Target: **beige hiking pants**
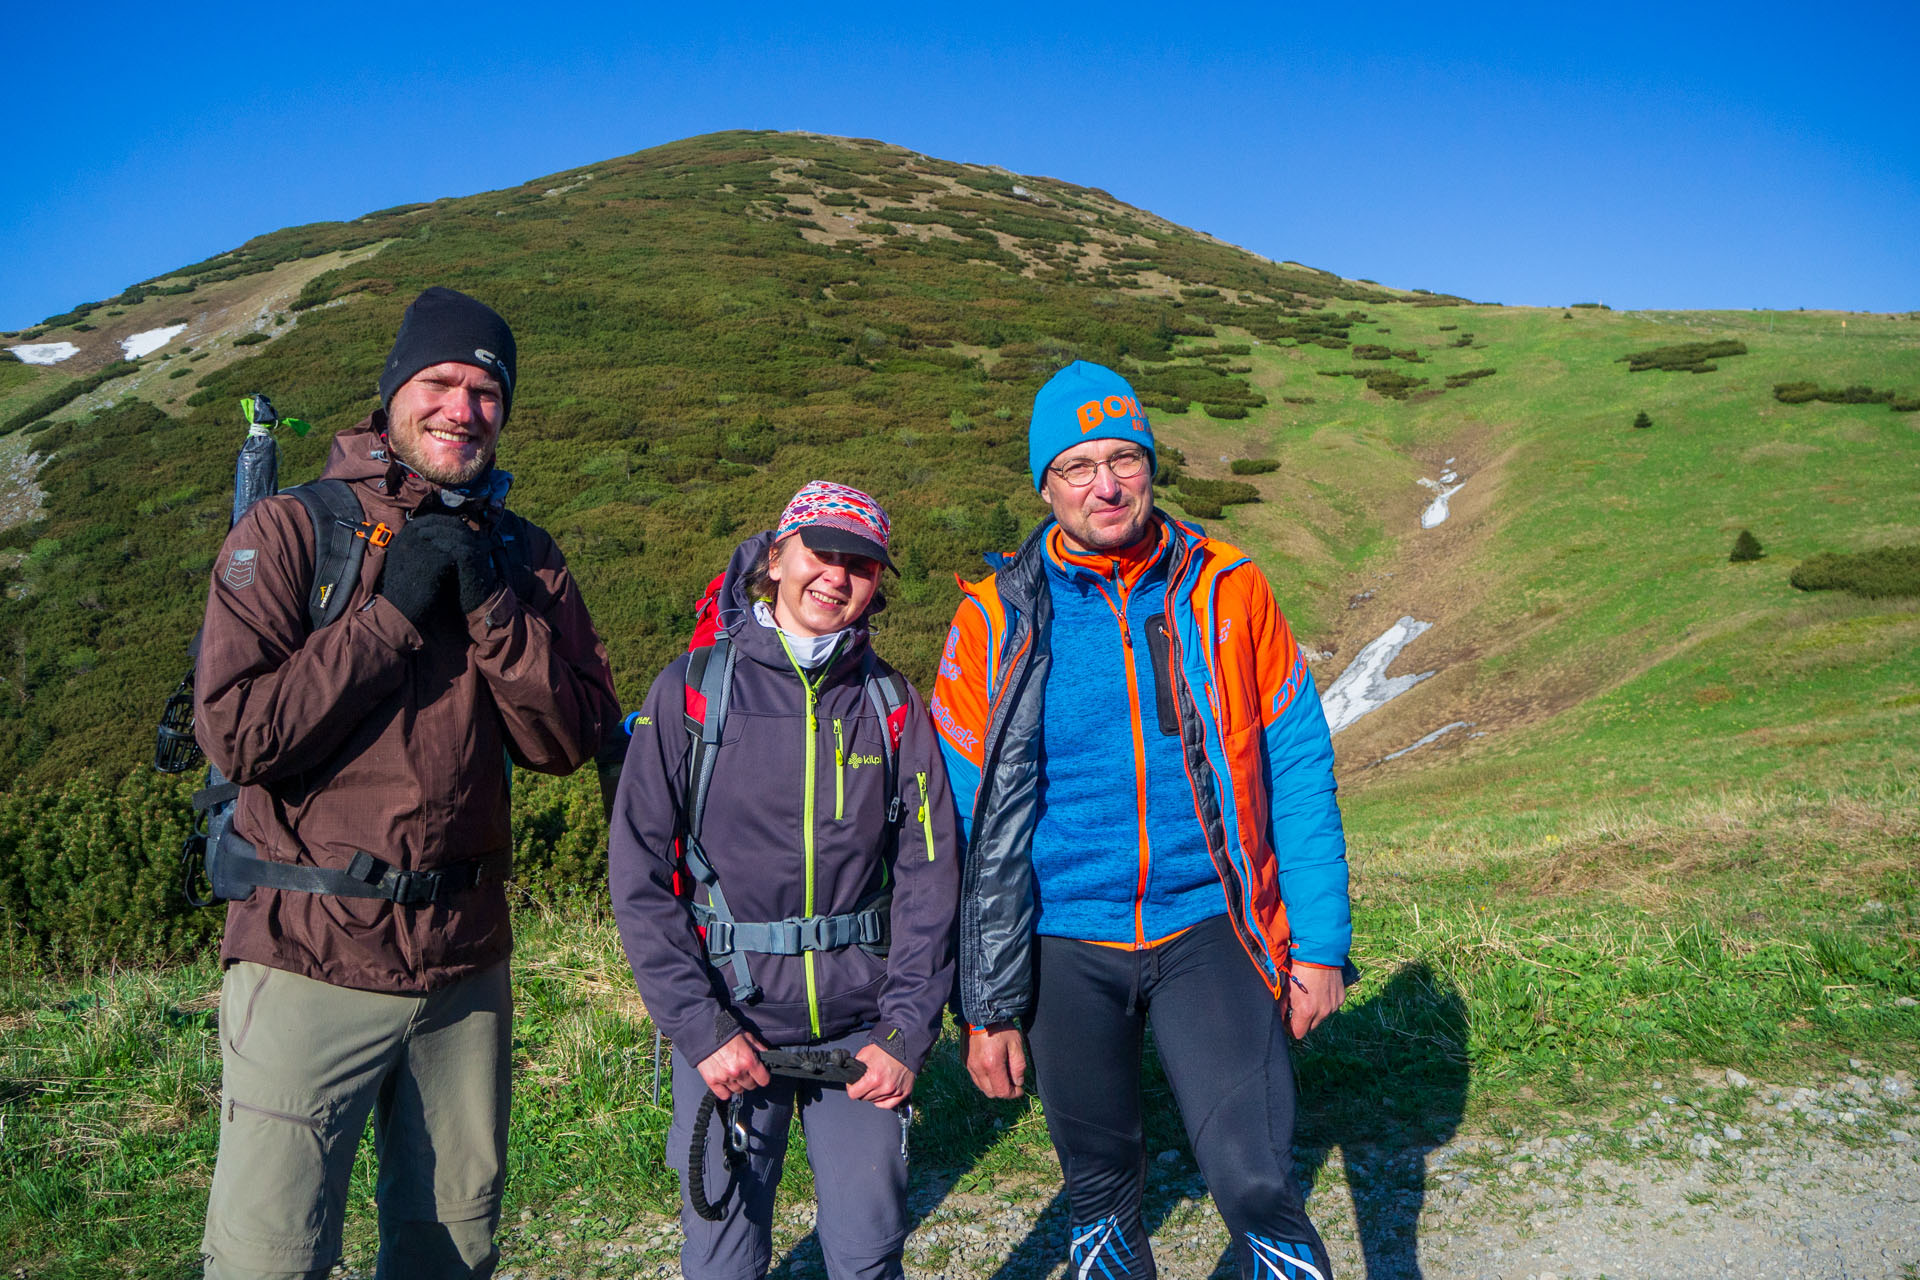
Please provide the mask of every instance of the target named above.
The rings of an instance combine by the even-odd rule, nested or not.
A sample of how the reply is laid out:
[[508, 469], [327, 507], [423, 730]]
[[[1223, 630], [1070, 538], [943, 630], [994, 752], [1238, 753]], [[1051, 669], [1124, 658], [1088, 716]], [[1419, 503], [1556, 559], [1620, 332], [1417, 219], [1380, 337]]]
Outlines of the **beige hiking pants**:
[[503, 1182], [509, 1102], [511, 1000], [506, 963], [425, 996], [399, 996], [346, 989], [250, 962], [236, 962], [224, 974], [219, 1021], [224, 1073], [219, 1148], [202, 1245], [208, 1279], [324, 1276], [339, 1258], [346, 1197], [356, 1149], [371, 1115], [379, 1164], [376, 1188], [380, 1233], [379, 1280], [488, 1277], [499, 1257], [493, 1243]]

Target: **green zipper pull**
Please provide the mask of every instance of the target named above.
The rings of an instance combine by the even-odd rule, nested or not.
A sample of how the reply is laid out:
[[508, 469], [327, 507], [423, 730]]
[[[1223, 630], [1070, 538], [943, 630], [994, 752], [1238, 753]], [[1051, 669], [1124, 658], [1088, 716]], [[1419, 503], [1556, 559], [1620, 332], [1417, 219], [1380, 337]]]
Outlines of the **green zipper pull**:
[[931, 820], [927, 776], [926, 772], [916, 772], [916, 778], [920, 795], [920, 803], [917, 816], [922, 828], [927, 850], [927, 860], [932, 863], [935, 859], [935, 848], [933, 831]]
[[844, 778], [845, 754], [842, 722], [841, 718], [834, 718], [833, 725], [835, 742], [836, 780], [836, 795], [835, 820], [844, 819]]

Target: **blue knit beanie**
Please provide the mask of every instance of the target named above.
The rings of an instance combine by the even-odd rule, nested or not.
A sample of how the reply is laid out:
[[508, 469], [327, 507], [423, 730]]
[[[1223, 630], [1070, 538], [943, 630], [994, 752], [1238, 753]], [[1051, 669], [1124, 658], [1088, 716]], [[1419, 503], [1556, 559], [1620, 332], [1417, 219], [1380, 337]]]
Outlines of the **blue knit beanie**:
[[1041, 489], [1047, 467], [1066, 450], [1081, 442], [1094, 439], [1126, 439], [1142, 445], [1148, 451], [1150, 468], [1157, 467], [1151, 425], [1132, 387], [1118, 374], [1100, 365], [1077, 360], [1056, 373], [1036, 394], [1029, 426], [1029, 461], [1036, 489]]

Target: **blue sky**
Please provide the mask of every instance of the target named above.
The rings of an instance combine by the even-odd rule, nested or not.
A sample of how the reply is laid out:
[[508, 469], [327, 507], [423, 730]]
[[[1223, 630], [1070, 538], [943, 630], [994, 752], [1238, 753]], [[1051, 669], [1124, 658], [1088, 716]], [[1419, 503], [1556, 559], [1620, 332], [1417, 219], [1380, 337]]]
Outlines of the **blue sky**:
[[573, 4], [59, 5], [22, 1], [0, 22], [0, 109], [10, 124], [0, 176], [0, 329], [18, 328], [283, 225], [348, 217], [395, 204], [497, 188], [693, 134], [744, 126], [877, 137], [934, 155], [1081, 182], [1264, 254], [1392, 284], [1509, 303], [1604, 301], [1615, 307], [1920, 309], [1920, 106], [1913, 97], [1920, 4], [1585, 6], [1575, 15], [1462, 3], [1226, 6], [618, 5]]

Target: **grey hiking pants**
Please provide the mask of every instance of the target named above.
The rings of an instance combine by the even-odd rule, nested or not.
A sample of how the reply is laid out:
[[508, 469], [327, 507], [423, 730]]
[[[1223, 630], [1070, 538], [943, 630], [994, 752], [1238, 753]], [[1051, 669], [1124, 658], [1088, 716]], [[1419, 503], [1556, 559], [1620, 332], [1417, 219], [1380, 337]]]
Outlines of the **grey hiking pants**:
[[491, 1276], [498, 1257], [493, 1241], [504, 1177], [509, 1093], [511, 998], [506, 964], [417, 998], [351, 990], [257, 964], [239, 961], [225, 972], [219, 1017], [223, 1067], [219, 1148], [202, 1245], [208, 1280], [325, 1277], [339, 1257], [350, 1172], [370, 1115], [374, 1122], [380, 1238], [378, 1280], [466, 1280]]
[[[774, 1193], [781, 1180], [793, 1112], [798, 1106], [818, 1203], [816, 1230], [830, 1280], [898, 1280], [903, 1274], [902, 1255], [909, 1226], [905, 1202], [907, 1166], [899, 1113], [848, 1098], [844, 1086], [819, 1085], [776, 1075], [770, 1087], [748, 1094], [749, 1155], [736, 1175], [724, 1162], [726, 1107], [720, 1103], [708, 1129], [704, 1181], [708, 1200], [717, 1204], [733, 1179], [721, 1222], [710, 1222], [695, 1214], [686, 1188], [690, 1138], [699, 1102], [709, 1091], [693, 1065], [676, 1049], [673, 1054], [673, 1118], [667, 1141], [669, 1164], [681, 1174], [684, 1243], [680, 1261], [685, 1280], [758, 1280], [770, 1267]], [[862, 1031], [811, 1048], [858, 1050], [868, 1042]]]

